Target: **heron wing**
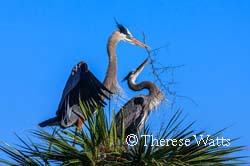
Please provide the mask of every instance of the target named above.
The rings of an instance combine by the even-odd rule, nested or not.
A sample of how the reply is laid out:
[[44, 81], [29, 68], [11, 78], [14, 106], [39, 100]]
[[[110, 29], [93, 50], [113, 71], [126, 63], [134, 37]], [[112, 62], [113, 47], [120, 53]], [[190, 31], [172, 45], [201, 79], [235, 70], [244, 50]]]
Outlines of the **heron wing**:
[[88, 70], [86, 63], [82, 62], [79, 62], [72, 70], [72, 72], [68, 79], [65, 87], [63, 91], [62, 97], [56, 114], [61, 117], [62, 121], [61, 120], [61, 125], [64, 127], [68, 127], [74, 123], [77, 119], [76, 117], [82, 118], [73, 110], [80, 110], [79, 105], [79, 99], [81, 100], [84, 105], [88, 107], [91, 111], [94, 111], [97, 106], [102, 106], [106, 105], [105, 101], [105, 98], [109, 99], [109, 98], [106, 94], [112, 93], [107, 89], [106, 89], [102, 83]]
[[78, 65], [75, 65], [68, 79], [64, 88], [61, 100], [59, 104], [59, 107], [58, 112], [62, 106], [63, 103], [65, 103], [65, 100], [66, 98], [70, 93], [77, 85], [78, 84], [79, 84], [81, 77], [81, 71], [78, 67], [80, 63], [76, 64]]
[[[121, 132], [122, 110], [123, 112], [123, 118], [125, 129], [127, 134], [131, 134], [136, 132], [138, 123], [139, 123], [140, 119], [140, 118], [144, 112], [143, 110], [144, 106], [144, 96], [137, 96], [128, 101], [117, 114], [116, 117], [117, 131], [118, 129], [117, 133]], [[128, 133], [129, 132], [131, 133]]]

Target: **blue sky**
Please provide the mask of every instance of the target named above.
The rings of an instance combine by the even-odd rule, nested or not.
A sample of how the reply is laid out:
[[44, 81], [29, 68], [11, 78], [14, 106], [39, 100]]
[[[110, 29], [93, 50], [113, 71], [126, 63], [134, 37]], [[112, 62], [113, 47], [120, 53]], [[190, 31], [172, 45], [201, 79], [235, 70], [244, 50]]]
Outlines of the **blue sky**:
[[[18, 142], [13, 133], [22, 134], [37, 127], [38, 123], [54, 115], [66, 81], [73, 65], [82, 60], [87, 62], [91, 70], [99, 79], [103, 80], [107, 65], [106, 42], [111, 32], [116, 29], [113, 17], [117, 18], [119, 22], [128, 27], [132, 34], [142, 41], [142, 31], [147, 35], [147, 43], [152, 49], [166, 44], [169, 46], [159, 52], [159, 60], [165, 65], [186, 65], [175, 72], [175, 79], [178, 83], [173, 87], [179, 94], [189, 96], [197, 102], [198, 107], [188, 100], [179, 98], [176, 107], [184, 108], [184, 114], [188, 115], [188, 119], [196, 121], [195, 129], [213, 132], [225, 127], [233, 126], [224, 133], [229, 138], [242, 137], [236, 144], [249, 145], [250, 135], [247, 129], [250, 125], [249, 117], [250, 81], [250, 2], [246, 0], [236, 1], [174, 1], [121, 1], [62, 1], [20, 1], [0, 1], [0, 74], [1, 78], [0, 89], [1, 118], [0, 123], [0, 139], [12, 143]], [[146, 54], [143, 49], [126, 43], [120, 43], [117, 49], [120, 80], [131, 70], [144, 60]], [[161, 121], [175, 111], [167, 106], [153, 113], [148, 122], [154, 125], [160, 117]], [[147, 76], [151, 69], [147, 67], [138, 80], [150, 80], [152, 78]], [[130, 97], [136, 95], [128, 90], [125, 83], [120, 83]], [[241, 154], [250, 155], [249, 150]], [[162, 79], [169, 79], [163, 75]]]

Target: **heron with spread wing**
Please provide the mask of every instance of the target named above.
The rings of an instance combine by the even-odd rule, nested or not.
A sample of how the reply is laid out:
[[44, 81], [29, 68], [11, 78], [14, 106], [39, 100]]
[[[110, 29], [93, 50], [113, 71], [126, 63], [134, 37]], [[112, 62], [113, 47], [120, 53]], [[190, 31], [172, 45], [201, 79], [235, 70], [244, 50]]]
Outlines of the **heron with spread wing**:
[[82, 128], [83, 123], [85, 119], [84, 118], [81, 109], [79, 105], [79, 100], [81, 100], [83, 104], [87, 106], [90, 111], [94, 112], [97, 106], [103, 106], [106, 104], [104, 100], [106, 99], [110, 99], [111, 94], [119, 93], [119, 85], [117, 79], [117, 68], [116, 47], [119, 42], [123, 41], [140, 46], [140, 47], [147, 48], [147, 46], [133, 37], [129, 30], [120, 24], [116, 22], [117, 24], [118, 30], [114, 31], [109, 38], [107, 45], [107, 49], [109, 60], [108, 68], [106, 74], [105, 78], [103, 83], [100, 82], [88, 68], [87, 64], [85, 62], [81, 62], [74, 66], [71, 73], [69, 78], [63, 91], [62, 97], [56, 113], [56, 116], [43, 122], [38, 125], [41, 127], [58, 125], [64, 128], [69, 127], [76, 124], [78, 130]]
[[137, 69], [130, 72], [123, 80], [127, 80], [128, 85], [131, 90], [136, 91], [140, 91], [146, 89], [150, 92], [146, 95], [141, 94], [139, 95], [134, 97], [127, 102], [116, 115], [115, 120], [116, 120], [117, 130], [117, 135], [121, 137], [122, 119], [124, 124], [125, 130], [125, 136], [129, 135], [130, 134], [136, 134], [141, 131], [145, 124], [149, 116], [151, 111], [157, 108], [165, 98], [164, 95], [158, 87], [153, 83], [149, 81], [143, 81], [137, 84], [135, 82], [137, 78], [149, 60], [149, 58], [147, 58]]

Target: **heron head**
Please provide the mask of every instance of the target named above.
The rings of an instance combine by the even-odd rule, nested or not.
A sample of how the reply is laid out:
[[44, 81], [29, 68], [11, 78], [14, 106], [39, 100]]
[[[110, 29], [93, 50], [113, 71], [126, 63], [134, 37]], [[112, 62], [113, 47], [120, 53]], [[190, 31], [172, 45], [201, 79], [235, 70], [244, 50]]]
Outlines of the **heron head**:
[[132, 35], [128, 29], [129, 28], [127, 28], [120, 24], [116, 21], [116, 22], [118, 29], [119, 33], [120, 31], [120, 40], [122, 40], [129, 43], [137, 45], [144, 48], [148, 48], [148, 46], [144, 44], [132, 36]]
[[144, 63], [140, 64], [141, 65], [137, 67], [137, 69], [130, 71], [128, 75], [123, 79], [123, 81], [128, 80], [133, 81], [131, 82], [135, 83], [135, 81], [138, 76], [142, 71], [147, 63], [149, 59], [150, 58], [146, 58], [143, 62]]

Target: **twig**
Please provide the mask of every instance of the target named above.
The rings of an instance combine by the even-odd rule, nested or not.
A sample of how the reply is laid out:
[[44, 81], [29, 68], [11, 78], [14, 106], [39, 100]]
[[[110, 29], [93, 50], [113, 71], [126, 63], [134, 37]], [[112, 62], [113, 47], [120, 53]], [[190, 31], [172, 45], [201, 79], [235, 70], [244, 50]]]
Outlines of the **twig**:
[[[173, 97], [171, 104], [172, 109], [173, 107], [176, 102], [176, 98], [184, 98], [190, 101], [196, 106], [198, 106], [198, 104], [190, 97], [178, 94], [177, 93], [176, 91], [172, 91], [170, 88], [170, 85], [172, 85], [176, 84], [176, 81], [174, 79], [174, 75], [175, 69], [177, 69], [182, 67], [185, 65], [169, 66], [165, 66], [161, 64], [160, 63], [161, 67], [156, 66], [157, 60], [157, 58], [152, 58], [157, 56], [158, 52], [160, 49], [168, 47], [168, 45], [164, 45], [162, 46], [154, 49], [148, 50], [150, 49], [146, 49], [148, 56], [150, 60], [150, 64], [152, 73], [155, 79], [155, 82], [159, 84], [161, 89], [169, 96], [169, 95]], [[162, 80], [160, 76], [161, 74], [169, 72], [170, 70], [171, 77], [171, 81], [169, 82]], [[146, 43], [146, 37], [144, 31], [143, 34], [143, 42]]]

